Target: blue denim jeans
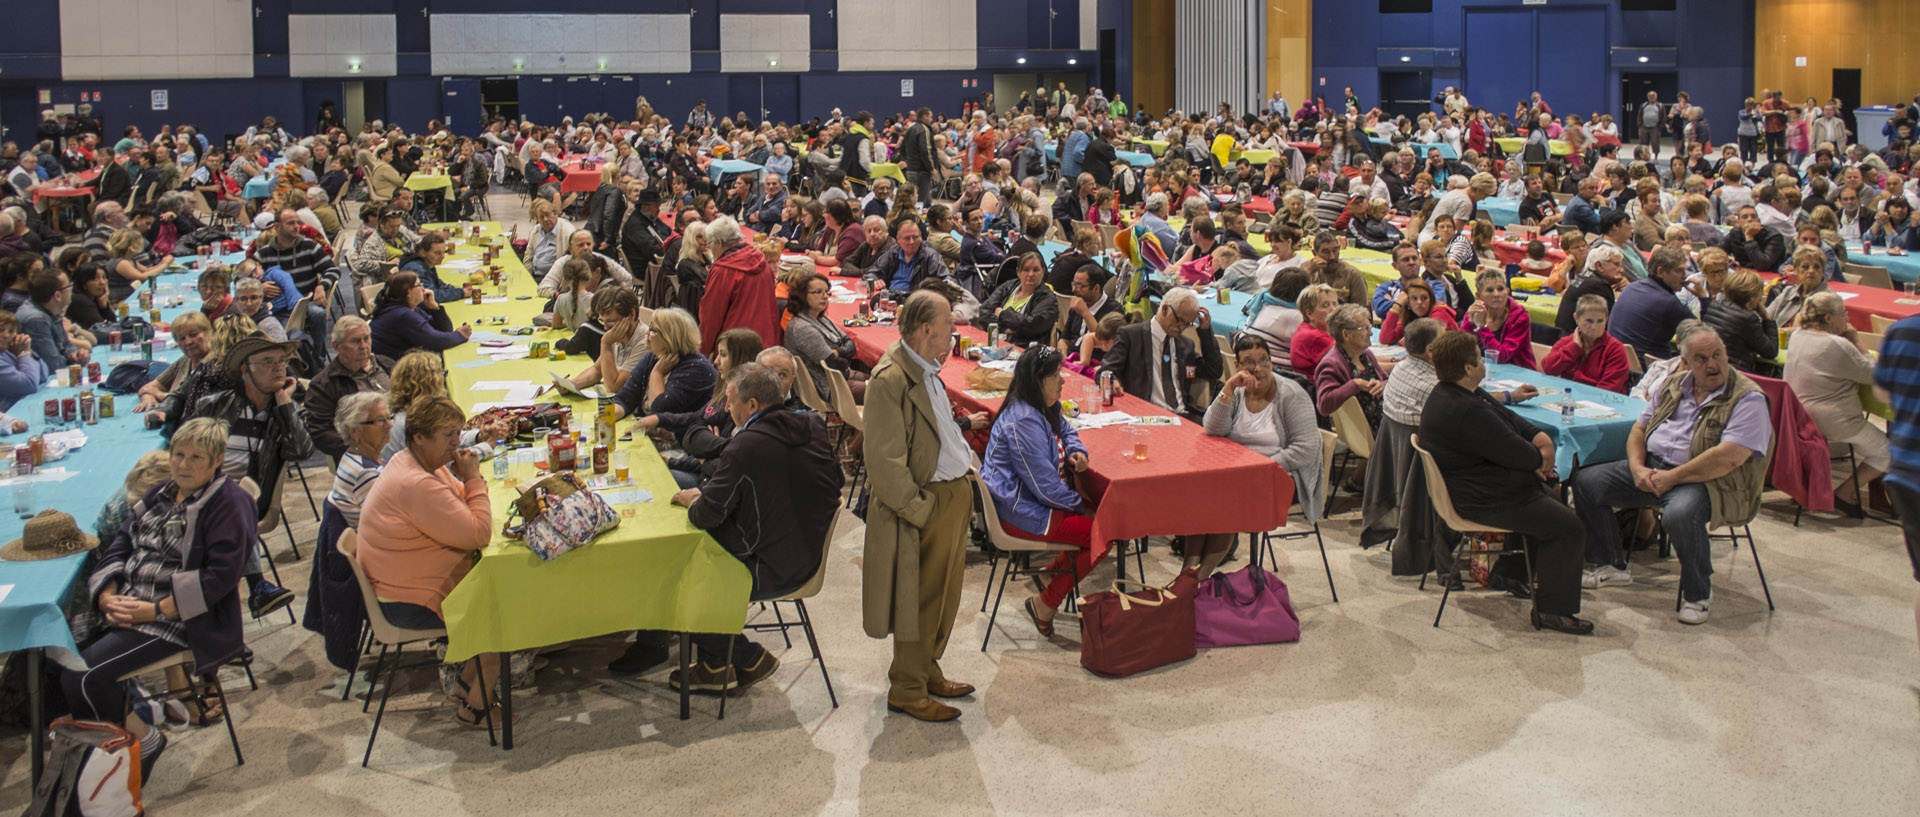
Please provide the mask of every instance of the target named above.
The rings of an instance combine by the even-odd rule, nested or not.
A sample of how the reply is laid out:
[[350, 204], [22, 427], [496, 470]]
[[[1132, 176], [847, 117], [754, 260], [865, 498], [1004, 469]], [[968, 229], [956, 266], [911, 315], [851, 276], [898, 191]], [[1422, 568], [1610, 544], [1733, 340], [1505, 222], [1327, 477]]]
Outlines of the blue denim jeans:
[[[1712, 568], [1707, 525], [1711, 517], [1710, 501], [1705, 484], [1680, 484], [1659, 497], [1636, 487], [1628, 461], [1617, 461], [1581, 469], [1572, 480], [1575, 508], [1587, 534], [1587, 561], [1592, 564], [1624, 567], [1627, 562], [1613, 510], [1619, 508], [1661, 507], [1664, 527], [1681, 566], [1682, 596], [1689, 601], [1702, 601], [1710, 597]], [[1673, 466], [1651, 455], [1647, 460], [1649, 467], [1665, 470]]]

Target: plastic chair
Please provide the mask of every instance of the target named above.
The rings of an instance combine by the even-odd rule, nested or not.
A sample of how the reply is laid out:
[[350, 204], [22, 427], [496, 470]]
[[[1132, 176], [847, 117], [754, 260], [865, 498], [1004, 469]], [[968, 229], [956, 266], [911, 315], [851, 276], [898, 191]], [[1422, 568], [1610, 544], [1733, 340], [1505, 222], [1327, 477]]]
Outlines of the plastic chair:
[[1843, 271], [1859, 285], [1870, 286], [1890, 290], [1900, 289], [1894, 284], [1887, 268], [1878, 266], [1848, 263], [1843, 263]]
[[[994, 565], [990, 564], [990, 574], [985, 592], [994, 599], [981, 649], [984, 653], [990, 641], [998, 611], [1008, 582], [1015, 576], [1051, 576], [1064, 571], [1030, 567], [1031, 557], [1034, 553], [1055, 554], [1080, 550], [1073, 545], [1022, 538], [1009, 533], [1001, 524], [992, 497], [987, 491], [976, 470], [970, 470], [967, 475], [975, 490], [986, 519], [986, 526], [990, 542], [998, 549], [1008, 554], [1007, 564], [1001, 568], [998, 593], [994, 592], [993, 574]], [[1073, 576], [1076, 587], [1078, 582], [1077, 566], [1070, 564], [1066, 571]], [[1017, 555], [1020, 563], [1017, 567], [1014, 562]]]
[[[840, 417], [843, 423], [857, 432], [864, 432], [863, 408], [855, 402], [850, 386], [842, 373], [829, 367], [826, 371], [829, 382], [833, 412]], [[866, 473], [863, 458], [854, 461], [854, 478], [849, 486], [848, 507], [851, 508], [863, 485]]]
[[[212, 685], [214, 695], [220, 699], [224, 712], [223, 716], [235, 756], [237, 766], [244, 765], [244, 757], [238, 744], [233, 710], [227, 701], [216, 669], [204, 673], [186, 672], [190, 679], [196, 675]], [[185, 670], [194, 664], [194, 657], [190, 648], [122, 675], [116, 680], [123, 683], [142, 676], [161, 673], [170, 668], [180, 667]], [[158, 695], [146, 696], [145, 700], [157, 700], [163, 698], [172, 698], [181, 693], [198, 694], [198, 690], [190, 686], [178, 689], [170, 688]], [[248, 667], [249, 682], [253, 682], [251, 672]]]
[[[264, 541], [264, 535], [284, 521], [280, 505], [280, 491], [276, 490], [267, 509], [257, 522], [256, 531], [256, 542], [276, 585], [285, 586], [277, 570], [277, 565]], [[238, 485], [257, 503], [261, 488], [249, 476], [240, 480]], [[291, 623], [297, 625], [298, 621], [289, 605], [286, 609]], [[290, 530], [287, 534], [291, 543]]]
[[804, 406], [823, 415], [834, 413], [834, 408], [820, 393], [811, 375], [803, 370], [795, 377], [794, 389]]
[[[387, 669], [387, 676], [361, 765], [366, 768], [390, 696], [401, 653], [408, 644], [446, 637], [445, 628], [415, 630], [399, 627], [388, 620], [380, 606], [373, 587], [357, 557], [357, 532], [350, 528], [343, 532], [336, 547], [351, 568], [361, 593], [373, 639], [382, 647], [370, 681], [377, 683], [382, 668]], [[490, 745], [494, 742], [491, 711], [489, 706], [488, 713], [489, 739]], [[386, 663], [389, 646], [393, 649], [394, 659], [391, 668]], [[363, 703], [363, 713], [373, 697], [369, 694], [367, 703]], [[348, 673], [348, 684], [352, 682], [352, 673]], [[488, 691], [482, 688], [483, 700]]]
[[[758, 632], [777, 629], [785, 640], [788, 628], [798, 626], [802, 628], [814, 659], [818, 664], [833, 707], [838, 708], [837, 698], [804, 601], [818, 595], [823, 585], [840, 515], [836, 514], [830, 523], [821, 546], [822, 555], [820, 564], [812, 578], [801, 588], [778, 598], [765, 600], [767, 604], [772, 605], [777, 619], [776, 623], [748, 624], [745, 629]], [[782, 602], [789, 602], [795, 605], [799, 619], [792, 623], [778, 617], [778, 604]], [[720, 715], [724, 716], [725, 698], [723, 694]]]
[[1536, 342], [1532, 343], [1537, 365], [1542, 365], [1550, 353], [1553, 347], [1551, 344], [1544, 344]]
[[1634, 347], [1630, 344], [1623, 343], [1626, 354], [1630, 374], [1636, 379], [1645, 374], [1642, 358]]
[[1347, 446], [1346, 458], [1341, 462], [1341, 471], [1355, 458], [1371, 459], [1374, 434], [1361, 407], [1356, 398], [1348, 398], [1330, 416], [1331, 425], [1340, 442]]
[[1876, 314], [1870, 316], [1871, 325], [1873, 332], [1884, 335], [1887, 331], [1895, 322], [1895, 320], [1887, 317]]
[[[1312, 535], [1318, 544], [1333, 601], [1338, 604], [1338, 598], [1322, 536], [1319, 522], [1312, 522], [1311, 530], [1277, 534], [1269, 532], [1262, 533], [1260, 543], [1254, 550], [1254, 563], [1260, 564], [1263, 553], [1268, 564], [1277, 570], [1278, 562], [1271, 543], [1275, 539], [1297, 539]], [[1330, 491], [1332, 462], [1338, 440], [1337, 435], [1330, 431], [1320, 429], [1319, 433], [1322, 443], [1322, 467], [1320, 480], [1323, 493]]]
[[[1469, 521], [1460, 516], [1454, 508], [1443, 475], [1429, 452], [1421, 446], [1418, 435], [1414, 433], [1409, 441], [1419, 456], [1426, 480], [1430, 499], [1436, 513], [1448, 528], [1465, 538], [1465, 534], [1476, 533], [1512, 533], [1506, 529]], [[1515, 548], [1510, 546], [1500, 551], [1489, 552], [1482, 555], [1502, 555], [1515, 552], [1521, 553], [1526, 561], [1526, 570], [1529, 583], [1534, 581], [1530, 555], [1524, 548]], [[1451, 592], [1450, 582], [1443, 582], [1443, 595], [1433, 626], [1438, 628]]]

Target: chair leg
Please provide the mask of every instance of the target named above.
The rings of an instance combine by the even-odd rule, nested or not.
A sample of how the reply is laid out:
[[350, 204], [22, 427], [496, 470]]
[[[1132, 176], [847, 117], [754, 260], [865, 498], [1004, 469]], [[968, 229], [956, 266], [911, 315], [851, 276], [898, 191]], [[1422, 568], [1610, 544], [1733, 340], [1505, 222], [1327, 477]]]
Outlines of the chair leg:
[[1318, 544], [1323, 561], [1323, 565], [1328, 579], [1330, 592], [1333, 601], [1337, 604], [1339, 600], [1331, 572], [1329, 559], [1325, 547], [1319, 524], [1314, 523], [1314, 535]]
[[772, 606], [776, 621], [779, 626], [778, 630], [782, 637], [786, 649], [791, 649], [792, 645], [787, 631], [789, 626], [784, 620], [777, 602], [773, 602]]
[[251, 668], [251, 662], [249, 661], [241, 665], [247, 677], [251, 690], [258, 691], [258, 685]]
[[[256, 541], [260, 549], [261, 554], [266, 563], [275, 585], [285, 587], [277, 570], [277, 565], [263, 539], [256, 535]], [[298, 625], [298, 620], [294, 613], [290, 604], [286, 609], [291, 624]], [[283, 527], [287, 524], [283, 516], [281, 523]]]
[[360, 654], [356, 652], [347, 671], [346, 677], [343, 688], [341, 699], [344, 702], [350, 699], [351, 691], [360, 661]]
[[[1002, 571], [997, 593], [990, 614], [982, 644], [981, 651], [985, 652], [990, 641], [999, 607], [1004, 598], [1005, 589], [1009, 579], [1015, 571], [1013, 560], [1014, 556], [1010, 554], [1008, 558], [1008, 563]], [[1020, 556], [1023, 565], [1028, 563], [1028, 553], [1023, 551]]]
[[992, 594], [993, 580], [999, 560], [1000, 552], [997, 548], [993, 548], [989, 551], [989, 577], [983, 593], [982, 603], [980, 607], [980, 612], [985, 613]]
[[234, 724], [235, 713], [231, 706], [227, 705], [223, 687], [217, 675], [217, 671], [207, 673], [206, 677], [213, 687], [215, 695], [221, 700], [224, 711], [224, 719], [229, 735], [230, 743], [234, 752], [237, 766], [244, 766], [244, 758], [238, 743], [236, 728]]
[[[720, 702], [717, 719], [724, 721], [727, 701], [730, 696], [730, 688], [737, 678], [732, 681], [728, 680], [729, 675], [734, 675], [732, 660], [732, 653], [736, 636], [729, 635], [727, 652], [723, 658], [723, 665], [722, 688], [720, 692]], [[683, 675], [682, 679], [683, 685], [690, 683], [690, 677]]]
[[[372, 749], [394, 684], [394, 678], [399, 667], [401, 654], [404, 650], [404, 644], [395, 646], [393, 666], [387, 669], [387, 678], [382, 690], [379, 706], [369, 736], [362, 763], [363, 768], [367, 767]], [[382, 653], [382, 663], [384, 663], [386, 648], [383, 644]]]
[[[1443, 595], [1432, 627], [1438, 628], [1449, 599], [1451, 591], [1450, 583], [1442, 581]], [[1457, 566], [1460, 547], [1461, 542], [1456, 542], [1453, 552], [1454, 556], [1453, 563]], [[1424, 587], [1425, 580], [1423, 575], [1422, 587]]]
[[[1749, 526], [1743, 526], [1744, 533], [1751, 552], [1755, 560], [1756, 570], [1762, 583], [1763, 593], [1767, 601], [1770, 613], [1776, 610], [1775, 605], [1771, 597], [1770, 591], [1758, 553], [1756, 543]], [[1736, 550], [1737, 554], [1738, 541], [1736, 540]]]
[[[309, 483], [304, 473], [304, 468], [297, 464], [291, 467], [300, 480], [311, 510], [317, 523], [322, 518], [312, 494]], [[296, 559], [302, 558], [296, 547], [295, 554]]]
[[803, 600], [796, 599], [795, 602], [800, 622], [814, 658], [819, 667], [833, 707], [838, 709], [837, 696], [832, 686], [830, 677], [815, 635], [809, 613]]
[[[388, 645], [381, 644], [380, 652], [376, 661], [374, 671], [369, 680], [370, 685], [378, 684], [381, 671], [385, 667]], [[367, 700], [363, 702], [363, 714], [367, 712], [372, 701], [371, 686]]]

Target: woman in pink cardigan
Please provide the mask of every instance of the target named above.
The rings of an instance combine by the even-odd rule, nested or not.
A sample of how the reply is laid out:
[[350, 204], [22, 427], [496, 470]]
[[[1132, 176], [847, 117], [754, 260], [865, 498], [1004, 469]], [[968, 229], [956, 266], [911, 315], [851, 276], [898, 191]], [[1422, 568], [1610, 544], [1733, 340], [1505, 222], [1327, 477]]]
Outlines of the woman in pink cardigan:
[[[357, 558], [361, 561], [385, 616], [395, 625], [412, 629], [436, 629], [445, 626], [441, 603], [473, 565], [475, 555], [492, 540], [492, 518], [487, 486], [480, 474], [477, 454], [458, 445], [466, 420], [460, 408], [445, 396], [420, 397], [407, 408], [407, 446], [390, 458], [362, 507]], [[498, 655], [489, 653], [467, 663], [460, 675], [465, 697], [454, 717], [461, 724], [478, 728], [488, 724], [487, 707], [499, 705], [484, 694], [500, 679]]]
[[1483, 350], [1497, 353], [1499, 363], [1516, 365], [1538, 370], [1532, 343], [1531, 318], [1523, 305], [1511, 297], [1505, 273], [1498, 268], [1480, 271], [1476, 280], [1476, 300], [1469, 306], [1462, 328], [1479, 336]]

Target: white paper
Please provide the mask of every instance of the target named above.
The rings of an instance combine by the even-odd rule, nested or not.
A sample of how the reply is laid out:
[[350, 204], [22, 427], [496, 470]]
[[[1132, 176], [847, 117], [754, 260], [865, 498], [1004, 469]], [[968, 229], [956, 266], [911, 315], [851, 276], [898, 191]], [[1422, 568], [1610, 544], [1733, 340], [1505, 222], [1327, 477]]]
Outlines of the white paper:
[[503, 397], [503, 401], [512, 402], [532, 402], [538, 397], [543, 389], [542, 385], [529, 383], [508, 389]]
[[1006, 360], [990, 360], [979, 363], [981, 367], [996, 370], [1003, 371], [1011, 373], [1017, 364], [1017, 360], [1008, 359]]
[[513, 337], [500, 333], [488, 330], [477, 330], [472, 333], [470, 340], [483, 346], [496, 347], [514, 344], [516, 341]]
[[1080, 430], [1100, 428], [1108, 426], [1133, 424], [1135, 417], [1123, 411], [1111, 411], [1101, 413], [1083, 414], [1070, 420], [1070, 424]]
[[1833, 290], [1835, 294], [1844, 301], [1852, 299], [1858, 296], [1859, 292], [1850, 292]]
[[13, 584], [0, 585], [0, 604], [3, 604], [10, 593], [14, 586]]
[[601, 498], [611, 505], [647, 503], [653, 500], [653, 494], [647, 490], [634, 488], [615, 491], [604, 491], [600, 493]]
[[508, 296], [499, 296], [487, 297], [483, 296], [481, 300], [481, 304], [507, 303], [510, 299]]
[[513, 355], [519, 357], [523, 357], [530, 353], [530, 345], [522, 343], [505, 346], [484, 346], [479, 350], [482, 354], [494, 356]]
[[506, 391], [529, 385], [534, 385], [533, 381], [519, 380], [493, 380], [477, 382], [469, 389], [473, 391]]
[[1500, 391], [1512, 391], [1518, 389], [1523, 385], [1520, 381], [1514, 380], [1488, 380], [1482, 382], [1482, 388], [1487, 391], [1491, 392]]
[[62, 446], [69, 452], [83, 448], [87, 442], [87, 437], [83, 429], [71, 429], [60, 431], [43, 433], [43, 439], [50, 444], [56, 443]]
[[64, 481], [78, 475], [78, 472], [74, 472], [58, 467], [42, 466], [37, 473], [22, 477], [12, 477], [0, 478], [0, 487], [4, 487], [19, 484], [55, 483]]

